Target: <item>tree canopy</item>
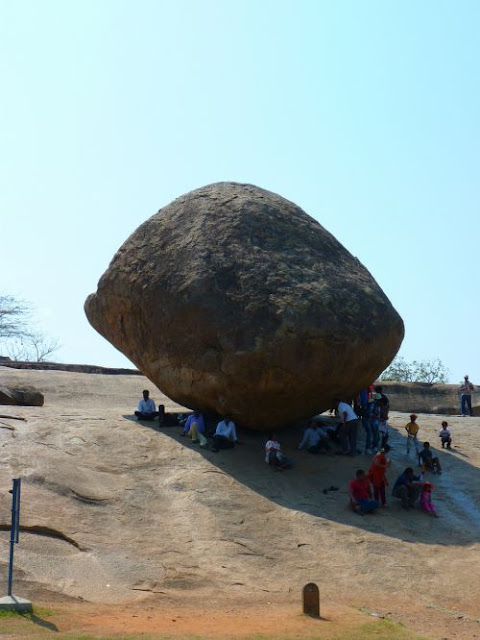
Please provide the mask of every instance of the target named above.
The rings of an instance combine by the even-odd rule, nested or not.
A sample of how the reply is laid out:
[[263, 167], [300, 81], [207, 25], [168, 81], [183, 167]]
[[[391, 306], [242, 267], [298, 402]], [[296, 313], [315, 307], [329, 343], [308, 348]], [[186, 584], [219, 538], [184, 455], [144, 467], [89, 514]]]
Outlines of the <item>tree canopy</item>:
[[440, 359], [414, 361], [408, 362], [402, 357], [396, 357], [385, 371], [381, 375], [379, 379], [385, 381], [412, 382], [439, 383], [447, 383], [449, 372]]

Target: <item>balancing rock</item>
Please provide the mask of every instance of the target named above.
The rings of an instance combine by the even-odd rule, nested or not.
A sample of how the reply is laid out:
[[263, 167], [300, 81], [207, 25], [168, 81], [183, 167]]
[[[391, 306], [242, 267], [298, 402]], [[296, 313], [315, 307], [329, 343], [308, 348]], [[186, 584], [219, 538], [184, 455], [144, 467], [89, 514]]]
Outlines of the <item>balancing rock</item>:
[[335, 397], [349, 398], [372, 381], [391, 362], [403, 339], [404, 323], [367, 269], [318, 223], [296, 205], [278, 195], [252, 185], [220, 182], [182, 195], [141, 225], [124, 243], [99, 281], [97, 292], [87, 298], [84, 309], [92, 326], [133, 362], [162, 392], [185, 407], [230, 414], [239, 425], [255, 429], [283, 427], [331, 407]]

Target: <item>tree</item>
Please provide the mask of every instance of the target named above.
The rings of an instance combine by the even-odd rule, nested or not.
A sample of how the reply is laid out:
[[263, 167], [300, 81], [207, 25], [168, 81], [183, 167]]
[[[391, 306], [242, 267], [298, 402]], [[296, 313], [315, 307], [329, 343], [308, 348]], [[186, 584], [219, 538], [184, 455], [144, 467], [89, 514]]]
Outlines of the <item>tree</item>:
[[31, 324], [32, 308], [29, 303], [9, 295], [0, 295], [0, 343], [7, 353], [13, 360], [32, 361], [41, 362], [58, 350], [61, 346], [58, 340], [49, 337], [40, 332]]
[[439, 383], [446, 383], [448, 379], [449, 371], [442, 362], [438, 359], [407, 362], [403, 357], [396, 357], [386, 370], [382, 373], [379, 379], [383, 381], [414, 382]]
[[23, 300], [19, 300], [12, 296], [6, 295], [0, 295], [0, 340], [13, 338], [20, 339], [28, 335], [28, 325], [31, 314], [31, 306]]

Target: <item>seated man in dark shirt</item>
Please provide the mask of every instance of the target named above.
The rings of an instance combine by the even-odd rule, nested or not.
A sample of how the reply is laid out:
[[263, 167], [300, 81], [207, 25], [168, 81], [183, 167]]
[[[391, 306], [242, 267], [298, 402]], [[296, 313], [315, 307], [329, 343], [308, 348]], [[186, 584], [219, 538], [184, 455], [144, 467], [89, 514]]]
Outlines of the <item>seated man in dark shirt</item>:
[[419, 454], [420, 463], [424, 468], [424, 470], [428, 470], [441, 475], [442, 471], [441, 466], [438, 457], [434, 457], [432, 452], [430, 448], [430, 442], [424, 442], [423, 447]]
[[412, 468], [408, 467], [403, 472], [397, 479], [393, 487], [392, 494], [393, 496], [401, 499], [402, 505], [403, 508], [407, 509], [415, 506], [417, 500], [420, 494], [422, 486], [420, 476], [414, 475]]

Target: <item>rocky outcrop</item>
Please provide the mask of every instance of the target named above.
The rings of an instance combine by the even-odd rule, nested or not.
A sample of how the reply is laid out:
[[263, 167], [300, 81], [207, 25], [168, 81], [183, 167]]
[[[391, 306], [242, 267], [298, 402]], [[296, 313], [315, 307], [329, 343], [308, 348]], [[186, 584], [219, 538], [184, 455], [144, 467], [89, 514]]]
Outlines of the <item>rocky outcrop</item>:
[[78, 364], [69, 364], [46, 362], [14, 361], [9, 359], [0, 360], [0, 366], [3, 366], [14, 369], [52, 371], [63, 371], [75, 373], [88, 373], [108, 375], [143, 375], [137, 369], [115, 368], [111, 368], [94, 365]]
[[44, 398], [43, 394], [31, 388], [25, 389], [14, 389], [7, 387], [0, 387], [0, 405], [34, 406], [43, 406], [44, 402]]
[[399, 348], [404, 334], [403, 322], [369, 272], [330, 233], [293, 203], [255, 186], [221, 182], [189, 193], [169, 204], [138, 228], [118, 251], [98, 285], [98, 291], [88, 297], [84, 308], [91, 324], [173, 400], [185, 406], [231, 414], [241, 425], [258, 429], [283, 426], [329, 407], [335, 397], [349, 397], [371, 381], [387, 366]]
[[[382, 382], [385, 393], [389, 396], [391, 410], [408, 413], [412, 412], [422, 413], [456, 415], [460, 414], [460, 385], [420, 383], [410, 383]], [[475, 416], [480, 415], [480, 395], [477, 391], [472, 393], [472, 408]]]

